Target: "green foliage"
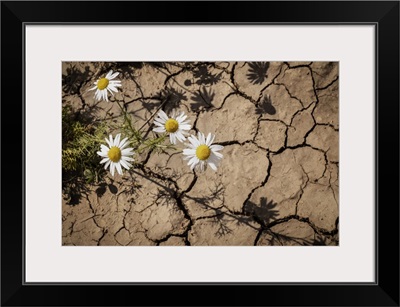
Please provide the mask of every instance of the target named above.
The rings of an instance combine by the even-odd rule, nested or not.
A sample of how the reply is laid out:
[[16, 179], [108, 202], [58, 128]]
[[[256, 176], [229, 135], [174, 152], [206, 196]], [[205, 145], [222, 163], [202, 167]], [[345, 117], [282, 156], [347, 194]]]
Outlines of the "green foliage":
[[[98, 182], [101, 176], [105, 173], [103, 167], [100, 163], [101, 159], [97, 154], [100, 149], [100, 145], [105, 143], [105, 139], [108, 135], [109, 128], [104, 122], [95, 124], [92, 122], [86, 123], [77, 116], [68, 105], [62, 108], [62, 165], [64, 176], [64, 183], [74, 177], [84, 178], [88, 182]], [[138, 155], [150, 151], [160, 152], [168, 150], [176, 150], [175, 146], [165, 141], [168, 140], [168, 136], [164, 135], [152, 138], [144, 137], [144, 133], [136, 129], [132, 117], [118, 103], [123, 113], [124, 122], [120, 128], [123, 137], [128, 137], [130, 144]]]
[[69, 106], [64, 106], [62, 110], [62, 166], [64, 173], [73, 174], [77, 176], [85, 177], [89, 181], [97, 181], [102, 169], [101, 165], [99, 163], [101, 158], [96, 154], [100, 149], [100, 144], [104, 143], [104, 139], [106, 136], [107, 128], [104, 123], [94, 124], [93, 123], [87, 124], [78, 119]]
[[164, 144], [166, 139], [170, 137], [165, 134], [160, 137], [151, 139], [149, 139], [145, 140], [139, 148], [137, 149], [138, 153], [148, 150], [148, 151], [163, 152], [166, 150], [173, 149], [171, 150], [176, 150], [176, 148], [174, 145], [167, 143], [169, 144]]
[[171, 144], [164, 145], [167, 135], [166, 134], [159, 137], [149, 138], [145, 138], [140, 130], [142, 128], [136, 129], [132, 118], [128, 112], [117, 102], [123, 114], [124, 121], [121, 127], [121, 130], [124, 136], [129, 138], [131, 144], [137, 154], [140, 154], [146, 151], [153, 151], [153, 150], [157, 152], [164, 151], [168, 149], [177, 149]]

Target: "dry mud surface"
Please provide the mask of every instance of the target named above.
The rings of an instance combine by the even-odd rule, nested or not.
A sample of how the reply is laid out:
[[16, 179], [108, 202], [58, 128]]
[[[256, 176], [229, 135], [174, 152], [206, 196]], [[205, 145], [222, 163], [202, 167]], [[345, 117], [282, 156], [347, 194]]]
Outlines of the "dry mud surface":
[[[62, 201], [62, 245], [146, 245], [177, 246], [190, 245], [213, 246], [238, 245], [242, 246], [301, 245], [338, 245], [339, 207], [339, 174], [338, 62], [277, 62], [257, 63], [247, 62], [177, 63], [101, 63], [65, 62], [63, 66], [63, 105], [69, 104], [78, 112], [90, 112], [94, 119], [109, 122], [122, 122], [120, 109], [116, 106], [115, 99], [135, 118], [137, 128], [146, 123], [145, 131], [152, 135], [152, 121], [146, 122], [169, 94], [169, 101], [162, 106], [167, 113], [176, 108], [187, 113], [193, 127], [191, 133], [202, 132], [216, 134], [215, 143], [223, 145], [223, 158], [216, 173], [208, 168], [204, 173], [192, 172], [180, 154], [173, 151], [159, 154], [147, 152], [136, 158], [142, 166], [112, 177], [108, 172], [104, 180], [96, 184], [86, 184], [81, 189], [81, 194], [73, 202], [65, 196]], [[117, 79], [122, 81], [121, 91], [108, 101], [94, 101], [94, 92], [88, 92], [94, 81], [107, 73], [110, 69], [121, 72]]]

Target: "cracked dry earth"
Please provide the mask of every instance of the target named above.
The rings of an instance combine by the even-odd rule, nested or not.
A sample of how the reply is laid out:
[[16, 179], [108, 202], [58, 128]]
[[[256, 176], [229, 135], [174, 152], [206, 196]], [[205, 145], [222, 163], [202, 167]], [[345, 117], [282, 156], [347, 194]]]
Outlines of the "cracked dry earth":
[[[166, 99], [162, 107], [167, 113], [174, 109], [182, 110], [189, 116], [193, 127], [191, 133], [202, 132], [216, 134], [215, 143], [223, 145], [223, 158], [216, 173], [208, 168], [204, 173], [192, 172], [180, 154], [173, 151], [163, 153], [147, 152], [136, 158], [140, 166], [113, 177], [109, 174], [98, 184], [85, 184], [78, 201], [72, 204], [63, 198], [62, 205], [62, 245], [134, 245], [207, 246], [338, 245], [339, 207], [339, 177], [338, 62], [192, 62], [136, 63], [120, 62], [115, 63], [64, 62], [63, 67], [63, 104], [69, 104], [78, 112], [90, 112], [95, 119], [111, 123], [122, 122], [122, 114], [114, 100], [119, 101], [135, 120], [136, 128], [146, 124], [147, 135], [152, 136], [152, 121], [146, 122]], [[123, 81], [120, 90], [109, 102], [94, 100], [94, 92], [86, 92], [97, 78], [107, 73], [110, 69], [121, 72], [117, 79]]]

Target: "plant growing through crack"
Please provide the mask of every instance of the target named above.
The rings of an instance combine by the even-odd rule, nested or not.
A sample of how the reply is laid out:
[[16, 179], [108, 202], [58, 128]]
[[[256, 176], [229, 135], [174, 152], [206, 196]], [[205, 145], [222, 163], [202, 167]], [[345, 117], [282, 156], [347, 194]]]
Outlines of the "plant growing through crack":
[[[109, 101], [109, 94], [113, 95], [123, 89], [122, 81], [117, 79], [119, 72], [110, 71], [103, 77], [98, 78], [93, 87], [88, 90], [94, 92], [95, 101], [104, 101], [117, 104], [122, 114], [122, 124], [111, 124], [107, 125], [103, 122], [96, 123], [90, 122], [85, 123], [75, 116], [68, 106], [63, 107], [63, 140], [62, 159], [63, 173], [66, 174], [85, 177], [87, 182], [99, 182], [108, 168], [112, 176], [117, 172], [122, 175], [124, 169], [128, 171], [132, 168], [140, 167], [140, 163], [135, 161], [135, 156], [146, 152], [174, 150], [183, 153], [183, 158], [187, 160], [191, 170], [197, 170], [204, 171], [208, 166], [215, 171], [222, 156], [220, 152], [224, 147], [220, 145], [212, 144], [215, 136], [210, 134], [206, 136], [199, 132], [197, 137], [189, 135], [191, 124], [185, 113], [173, 110], [168, 114], [162, 109], [175, 93], [165, 92], [164, 99], [160, 105], [141, 127], [137, 127], [134, 117], [121, 104], [119, 100]], [[144, 131], [145, 125], [156, 126], [152, 130], [157, 135], [149, 137], [148, 131]], [[182, 149], [176, 148], [177, 143], [183, 143], [188, 148]], [[115, 135], [107, 133], [109, 129], [117, 131]]]

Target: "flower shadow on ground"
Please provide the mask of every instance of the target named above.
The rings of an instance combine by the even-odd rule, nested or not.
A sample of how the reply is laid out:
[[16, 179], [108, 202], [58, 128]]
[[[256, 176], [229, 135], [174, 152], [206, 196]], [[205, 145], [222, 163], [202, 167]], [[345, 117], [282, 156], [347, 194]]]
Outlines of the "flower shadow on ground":
[[195, 92], [191, 98], [195, 103], [191, 103], [190, 105], [191, 109], [195, 112], [203, 108], [209, 108], [214, 107], [212, 103], [215, 96], [215, 94], [211, 88], [207, 89], [206, 87], [202, 87], [202, 88]]
[[269, 66], [269, 62], [249, 62], [248, 64], [250, 68], [249, 69], [247, 75], [248, 80], [254, 84], [262, 84], [267, 77], [267, 73]]
[[[162, 101], [168, 100], [168, 104], [165, 104], [164, 109], [165, 112], [168, 113], [174, 109], [179, 108], [182, 101], [187, 101], [188, 99], [186, 94], [183, 90], [177, 89], [167, 86], [159, 92], [156, 98]], [[152, 110], [147, 110], [150, 111]]]
[[272, 115], [276, 114], [276, 110], [272, 103], [271, 99], [269, 96], [265, 96], [262, 101], [258, 102], [256, 106], [256, 114], [260, 115], [261, 114], [268, 113], [266, 114]]
[[205, 63], [203, 64], [197, 65], [193, 70], [193, 75], [195, 79], [195, 83], [198, 85], [213, 85], [220, 81], [221, 77], [221, 74], [215, 74], [211, 73], [209, 68], [212, 66]]
[[64, 93], [73, 95], [75, 94], [79, 94], [80, 89], [83, 83], [85, 82], [93, 76], [93, 70], [92, 72], [89, 66], [85, 66], [83, 72], [79, 69], [74, 65], [75, 66], [68, 67], [66, 70], [66, 74], [62, 74], [62, 89]]
[[255, 220], [265, 227], [266, 227], [279, 216], [279, 212], [276, 207], [277, 207], [277, 203], [274, 203], [272, 200], [268, 201], [266, 197], [261, 197], [260, 200], [259, 204], [256, 204], [250, 201], [247, 202], [244, 209], [245, 213], [254, 217]]

